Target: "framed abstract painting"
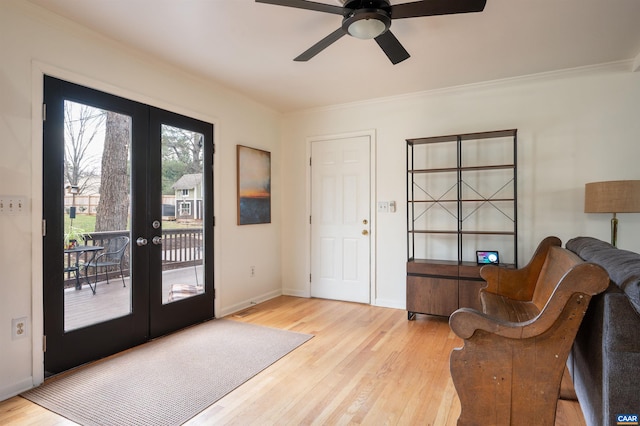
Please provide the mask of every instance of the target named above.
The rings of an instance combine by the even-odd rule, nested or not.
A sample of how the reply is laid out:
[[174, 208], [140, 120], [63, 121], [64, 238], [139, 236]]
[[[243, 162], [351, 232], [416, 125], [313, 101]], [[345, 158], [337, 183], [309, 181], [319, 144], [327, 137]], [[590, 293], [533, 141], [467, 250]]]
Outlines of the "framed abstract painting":
[[271, 223], [271, 156], [270, 152], [240, 145], [237, 145], [237, 192], [238, 214], [237, 221], [238, 225]]

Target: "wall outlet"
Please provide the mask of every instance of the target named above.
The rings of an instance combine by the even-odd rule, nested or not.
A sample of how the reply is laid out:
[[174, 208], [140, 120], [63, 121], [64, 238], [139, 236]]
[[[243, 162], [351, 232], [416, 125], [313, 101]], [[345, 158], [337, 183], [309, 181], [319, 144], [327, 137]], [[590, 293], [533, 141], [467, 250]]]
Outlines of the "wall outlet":
[[27, 317], [22, 317], [20, 318], [12, 319], [12, 340], [23, 338], [28, 335]]

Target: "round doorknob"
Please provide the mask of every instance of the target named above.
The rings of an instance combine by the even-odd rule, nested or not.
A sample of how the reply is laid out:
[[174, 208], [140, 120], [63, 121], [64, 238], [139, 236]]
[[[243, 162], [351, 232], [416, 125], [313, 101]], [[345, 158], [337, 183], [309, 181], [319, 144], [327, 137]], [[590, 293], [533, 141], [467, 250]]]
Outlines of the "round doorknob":
[[148, 243], [147, 239], [142, 237], [138, 237], [136, 241], [136, 244], [139, 246], [144, 246], [148, 244]]
[[368, 235], [369, 231], [368, 233], [368, 229], [367, 231], [366, 229], [362, 231], [362, 235]]
[[160, 245], [162, 242], [162, 237], [158, 236], [154, 236], [152, 239], [152, 243], [155, 245]]

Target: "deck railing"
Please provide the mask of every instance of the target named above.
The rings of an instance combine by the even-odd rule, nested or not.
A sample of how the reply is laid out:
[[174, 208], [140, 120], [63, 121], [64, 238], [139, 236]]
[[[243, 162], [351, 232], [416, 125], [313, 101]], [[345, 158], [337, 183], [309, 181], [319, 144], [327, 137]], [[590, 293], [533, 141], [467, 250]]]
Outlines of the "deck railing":
[[[182, 229], [170, 229], [162, 231], [162, 269], [167, 270], [203, 264], [203, 235], [202, 228], [184, 228]], [[122, 236], [127, 236], [131, 238], [129, 231], [110, 231], [106, 232], [96, 232], [85, 235], [85, 245], [107, 247], [111, 239]], [[64, 253], [64, 269], [69, 272], [64, 272], [64, 287], [72, 287], [76, 285], [75, 273], [72, 269], [76, 262], [76, 253]], [[84, 278], [96, 280], [96, 271], [92, 267], [88, 271], [91, 275], [84, 277], [85, 271], [82, 265], [88, 263], [92, 258], [93, 254], [89, 252], [78, 254], [77, 260], [80, 266], [80, 271]], [[126, 277], [130, 275], [129, 269], [130, 263], [129, 259], [130, 247], [125, 252], [125, 256], [123, 260], [123, 272]], [[100, 281], [107, 278], [102, 270], [97, 278]], [[109, 270], [109, 274], [117, 270], [119, 274], [118, 267]], [[131, 240], [130, 245], [136, 242]]]

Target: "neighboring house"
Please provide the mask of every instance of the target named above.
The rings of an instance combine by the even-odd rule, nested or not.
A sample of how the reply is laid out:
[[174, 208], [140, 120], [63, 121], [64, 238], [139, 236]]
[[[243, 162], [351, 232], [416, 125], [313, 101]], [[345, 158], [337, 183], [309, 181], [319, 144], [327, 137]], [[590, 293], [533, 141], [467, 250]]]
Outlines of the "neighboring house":
[[189, 219], [196, 220], [202, 220], [203, 216], [202, 174], [185, 174], [172, 186], [175, 192], [175, 209], [176, 219], [181, 220]]

